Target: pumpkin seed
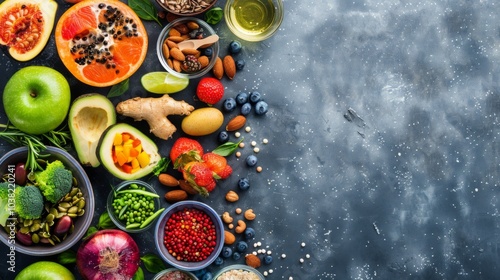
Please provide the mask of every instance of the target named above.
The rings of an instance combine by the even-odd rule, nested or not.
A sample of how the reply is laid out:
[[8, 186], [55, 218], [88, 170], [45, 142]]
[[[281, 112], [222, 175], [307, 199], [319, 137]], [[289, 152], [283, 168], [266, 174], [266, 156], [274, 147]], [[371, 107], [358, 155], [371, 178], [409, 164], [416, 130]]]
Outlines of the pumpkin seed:
[[38, 234], [37, 233], [33, 233], [31, 237], [32, 238], [32, 242], [36, 244], [37, 243], [40, 241], [40, 238]]
[[70, 214], [74, 214], [78, 212], [78, 210], [79, 210], [77, 206], [73, 206], [69, 208], [67, 212]]

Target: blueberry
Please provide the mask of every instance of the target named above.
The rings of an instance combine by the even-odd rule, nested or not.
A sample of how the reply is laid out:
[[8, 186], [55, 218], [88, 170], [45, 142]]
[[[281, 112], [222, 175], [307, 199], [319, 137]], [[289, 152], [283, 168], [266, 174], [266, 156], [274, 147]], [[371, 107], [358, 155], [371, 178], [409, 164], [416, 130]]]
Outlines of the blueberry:
[[235, 98], [238, 105], [242, 105], [248, 102], [248, 94], [245, 92], [239, 92], [236, 96], [236, 98]]
[[246, 63], [245, 64], [245, 60], [241, 59], [239, 59], [235, 61], [237, 70], [242, 70], [244, 67]]
[[219, 266], [223, 264], [224, 263], [224, 259], [221, 257], [219, 256], [215, 259], [214, 264], [218, 266]]
[[219, 143], [223, 144], [229, 141], [229, 135], [227, 131], [223, 130], [224, 131], [220, 131], [218, 135], [217, 139]]
[[234, 252], [232, 256], [233, 260], [239, 260], [241, 258], [241, 254], [237, 252]]
[[236, 249], [240, 252], [243, 252], [247, 250], [248, 248], [248, 246], [247, 242], [243, 241], [239, 241], [236, 245]]
[[232, 54], [237, 54], [241, 52], [242, 48], [242, 46], [240, 42], [236, 40], [235, 40], [231, 42], [230, 41], [229, 48], [228, 47], [229, 51]]
[[211, 57], [213, 54], [213, 49], [211, 47], [207, 47], [209, 48], [205, 48], [203, 51], [203, 54], [208, 57]]
[[251, 92], [249, 96], [250, 102], [255, 103], [256, 103], [261, 100], [261, 95], [258, 91], [254, 91], [252, 92]]
[[258, 101], [255, 105], [255, 113], [258, 115], [262, 115], [267, 113], [268, 109], [268, 103], [262, 100], [260, 101]]
[[247, 166], [252, 167], [256, 165], [258, 160], [257, 161], [257, 157], [254, 155], [249, 155], [248, 157], [247, 155], [246, 162]]
[[250, 185], [249, 180], [248, 178], [240, 178], [238, 181], [238, 185], [239, 189], [244, 191], [249, 189]]
[[237, 104], [235, 99], [233, 98], [226, 98], [223, 103], [223, 107], [224, 111], [229, 112], [231, 112], [236, 108]]
[[207, 271], [206, 269], [199, 269], [201, 270], [197, 270], [193, 272], [194, 275], [199, 278], [203, 276]]
[[247, 227], [244, 232], [245, 238], [248, 240], [253, 239], [255, 235], [255, 230], [253, 228], [249, 227]]
[[213, 276], [211, 272], [206, 272], [201, 279], [202, 280], [212, 280], [213, 278]]
[[195, 39], [196, 38], [198, 34], [198, 30], [191, 30], [193, 31], [189, 32], [189, 36], [191, 39]]
[[267, 264], [271, 264], [273, 260], [272, 256], [270, 255], [266, 255], [263, 259], [264, 263]]
[[243, 104], [240, 109], [240, 113], [243, 115], [248, 115], [250, 113], [252, 108], [251, 104], [247, 102], [248, 103]]
[[224, 246], [222, 249], [222, 253], [221, 251], [222, 257], [227, 258], [231, 257], [232, 253], [232, 249], [230, 247]]

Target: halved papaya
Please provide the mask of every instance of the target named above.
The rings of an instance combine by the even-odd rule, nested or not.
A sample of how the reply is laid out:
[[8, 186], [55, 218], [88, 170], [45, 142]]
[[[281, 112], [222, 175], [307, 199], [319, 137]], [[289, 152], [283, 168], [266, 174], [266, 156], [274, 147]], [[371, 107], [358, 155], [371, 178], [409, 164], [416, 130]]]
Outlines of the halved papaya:
[[27, 61], [32, 59], [40, 53], [48, 42], [53, 27], [58, 4], [53, 0], [6, 0], [0, 4], [0, 44], [7, 46], [11, 57], [19, 61]]
[[130, 77], [140, 67], [146, 56], [148, 45], [148, 38], [146, 30], [142, 22], [135, 12], [125, 3], [115, 0], [87, 0], [78, 3], [69, 8], [60, 18], [56, 26], [55, 33], [57, 52], [64, 65], [78, 80], [89, 85], [97, 87], [104, 87], [116, 84]]

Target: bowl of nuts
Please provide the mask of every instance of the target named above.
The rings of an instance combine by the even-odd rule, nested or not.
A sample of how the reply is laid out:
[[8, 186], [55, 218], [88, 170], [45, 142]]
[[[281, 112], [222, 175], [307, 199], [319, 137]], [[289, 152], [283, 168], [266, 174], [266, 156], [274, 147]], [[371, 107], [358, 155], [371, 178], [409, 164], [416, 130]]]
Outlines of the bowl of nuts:
[[187, 271], [183, 271], [175, 268], [168, 268], [166, 269], [161, 271], [157, 273], [153, 279], [154, 280], [164, 280], [173, 279], [192, 280], [198, 280], [198, 278], [192, 273]]
[[157, 43], [157, 55], [161, 65], [170, 73], [178, 77], [198, 78], [209, 72], [213, 67], [218, 57], [219, 49], [219, 43], [217, 39], [214, 43], [204, 44], [197, 48], [193, 47], [181, 48], [182, 44], [186, 44], [187, 40], [197, 45], [198, 40], [208, 39], [206, 37], [213, 36], [210, 38], [218, 38], [216, 33], [208, 23], [200, 19], [192, 17], [182, 17], [171, 22], [160, 32]]
[[180, 16], [194, 16], [203, 13], [213, 7], [218, 0], [156, 0], [160, 7], [173, 14]]
[[110, 217], [114, 224], [121, 230], [131, 233], [137, 233], [145, 231], [151, 227], [154, 223], [154, 220], [161, 214], [164, 209], [160, 207], [160, 203], [159, 196], [151, 185], [139, 180], [129, 180], [121, 183], [109, 193], [107, 201], [107, 209]]
[[220, 253], [224, 244], [224, 227], [221, 219], [214, 209], [204, 203], [190, 200], [175, 203], [165, 210], [160, 217], [157, 222], [155, 230], [155, 243], [157, 250], [162, 258], [170, 265], [184, 271], [194, 271], [202, 269], [213, 263]]
[[65, 251], [81, 240], [92, 222], [94, 211], [94, 196], [90, 180], [81, 165], [74, 157], [64, 150], [54, 147], [47, 147], [40, 155], [37, 170], [32, 174], [26, 165], [28, 154], [27, 146], [11, 150], [0, 159], [0, 223], [2, 227], [0, 231], [0, 239], [4, 244], [17, 252], [33, 256], [48, 256], [57, 254]]

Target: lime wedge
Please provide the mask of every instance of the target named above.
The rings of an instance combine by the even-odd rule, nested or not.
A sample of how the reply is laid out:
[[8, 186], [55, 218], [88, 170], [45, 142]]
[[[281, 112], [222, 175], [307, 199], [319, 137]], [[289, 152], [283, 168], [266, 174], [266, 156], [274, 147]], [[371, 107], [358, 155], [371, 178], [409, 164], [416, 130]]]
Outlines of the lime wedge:
[[141, 83], [144, 88], [148, 91], [153, 93], [162, 94], [169, 94], [181, 91], [187, 87], [189, 83], [189, 79], [186, 77], [179, 77], [174, 75], [167, 72], [149, 72], [151, 73], [144, 74], [141, 78]]

